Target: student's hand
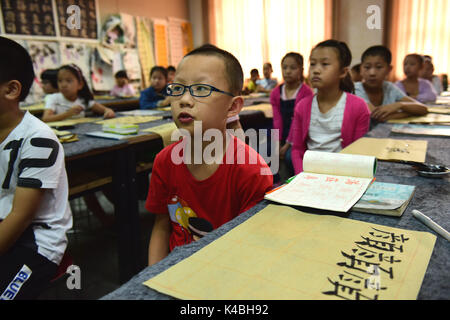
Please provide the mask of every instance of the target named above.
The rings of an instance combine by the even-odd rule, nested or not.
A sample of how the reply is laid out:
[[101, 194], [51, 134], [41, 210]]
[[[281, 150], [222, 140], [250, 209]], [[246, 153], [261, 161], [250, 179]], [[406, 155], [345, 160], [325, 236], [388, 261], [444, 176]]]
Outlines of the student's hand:
[[106, 119], [115, 118], [115, 113], [112, 109], [108, 108], [105, 108], [105, 110], [103, 116]]
[[289, 143], [285, 143], [280, 149], [279, 152], [279, 156], [281, 160], [284, 160], [286, 152], [288, 151], [291, 146]]
[[73, 115], [77, 115], [81, 113], [84, 109], [83, 107], [79, 105], [74, 105], [76, 106], [71, 107], [68, 112], [73, 116]]
[[372, 118], [378, 121], [383, 122], [387, 120], [389, 116], [395, 113], [399, 110], [401, 106], [398, 104], [394, 104], [390, 105], [377, 107], [375, 109], [371, 114]]

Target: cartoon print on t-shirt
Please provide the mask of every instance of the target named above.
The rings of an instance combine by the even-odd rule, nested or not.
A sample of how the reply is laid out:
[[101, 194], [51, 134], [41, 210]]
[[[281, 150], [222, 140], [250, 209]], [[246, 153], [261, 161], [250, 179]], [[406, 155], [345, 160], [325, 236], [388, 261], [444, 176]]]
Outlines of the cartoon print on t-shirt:
[[189, 217], [197, 217], [196, 213], [192, 210], [184, 200], [175, 195], [171, 197], [168, 203], [168, 207], [170, 218], [174, 223], [178, 223], [184, 229], [188, 230], [188, 221]]
[[[176, 194], [170, 198], [168, 203], [168, 207], [170, 219], [175, 223], [182, 227], [183, 232], [187, 232], [190, 238], [194, 240], [198, 239], [208, 232], [212, 231], [213, 228], [211, 223], [205, 219], [198, 218], [196, 214], [183, 199], [179, 198]], [[196, 228], [190, 225], [189, 220], [191, 218], [195, 218], [197, 222], [201, 222], [200, 225], [196, 223]], [[200, 227], [206, 230], [197, 230]], [[197, 231], [193, 234], [192, 230]]]

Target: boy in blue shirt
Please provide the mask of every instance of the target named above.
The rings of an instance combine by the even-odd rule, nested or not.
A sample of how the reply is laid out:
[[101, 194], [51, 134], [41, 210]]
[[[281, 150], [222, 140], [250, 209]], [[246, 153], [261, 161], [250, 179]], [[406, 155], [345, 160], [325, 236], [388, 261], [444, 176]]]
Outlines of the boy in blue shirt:
[[168, 78], [168, 74], [167, 70], [163, 67], [159, 66], [154, 66], [151, 70], [150, 74], [150, 78], [151, 86], [141, 92], [139, 103], [141, 109], [154, 109], [160, 107], [164, 107], [170, 105], [169, 99], [164, 95], [164, 90], [166, 86]]
[[390, 50], [383, 46], [373, 46], [365, 50], [361, 58], [361, 65], [360, 74], [364, 80], [355, 83], [355, 94], [365, 100], [368, 105], [371, 112], [371, 118], [377, 121], [383, 122], [392, 119], [398, 119], [413, 116], [419, 116], [427, 114], [427, 108], [421, 103], [412, 98], [407, 96], [397, 87], [392, 83], [385, 80], [392, 69], [391, 62], [392, 58]]

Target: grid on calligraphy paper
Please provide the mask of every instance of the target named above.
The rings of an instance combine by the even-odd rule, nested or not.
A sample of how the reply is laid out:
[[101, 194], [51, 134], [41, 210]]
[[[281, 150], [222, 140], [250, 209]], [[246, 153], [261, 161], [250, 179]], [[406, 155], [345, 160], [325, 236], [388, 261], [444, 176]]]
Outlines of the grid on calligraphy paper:
[[332, 216], [306, 214], [288, 207], [270, 205], [234, 229], [181, 262], [144, 283], [155, 290], [183, 299], [349, 299], [354, 300], [371, 299], [416, 299], [434, 246], [435, 236], [429, 233], [398, 229]]

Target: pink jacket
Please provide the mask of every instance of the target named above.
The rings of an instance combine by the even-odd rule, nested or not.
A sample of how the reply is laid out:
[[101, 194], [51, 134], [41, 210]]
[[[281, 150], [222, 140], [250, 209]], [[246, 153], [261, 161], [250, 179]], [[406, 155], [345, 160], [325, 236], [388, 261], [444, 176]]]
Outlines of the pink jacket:
[[[280, 103], [281, 95], [280, 90], [281, 84], [274, 88], [271, 92], [270, 97], [270, 102], [272, 106], [273, 112], [273, 129], [278, 129], [280, 134], [279, 135], [279, 140], [283, 139], [282, 138], [283, 126], [283, 122], [281, 113], [280, 108]], [[296, 97], [295, 105], [297, 105], [300, 100], [306, 97], [313, 96], [313, 92], [311, 88], [307, 85], [303, 83], [301, 88], [298, 93]], [[287, 139], [290, 142], [291, 135], [291, 131]]]
[[[370, 112], [366, 103], [363, 99], [347, 92], [343, 121], [341, 131], [341, 146], [343, 148], [365, 135], [369, 128], [370, 122]], [[303, 158], [304, 154], [307, 149], [307, 142], [311, 116], [312, 103], [314, 95], [300, 101], [295, 107], [294, 118], [291, 127], [290, 135], [292, 138], [292, 162], [294, 167], [295, 175], [303, 171]]]

